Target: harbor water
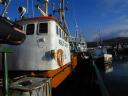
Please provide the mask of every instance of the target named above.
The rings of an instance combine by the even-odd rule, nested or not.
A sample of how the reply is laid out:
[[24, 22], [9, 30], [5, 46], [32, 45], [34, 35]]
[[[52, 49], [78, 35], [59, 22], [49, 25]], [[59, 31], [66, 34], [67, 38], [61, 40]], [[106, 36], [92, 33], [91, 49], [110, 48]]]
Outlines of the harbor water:
[[90, 61], [83, 60], [79, 61], [79, 65], [78, 66], [72, 75], [67, 78], [57, 89], [53, 90], [53, 95], [60, 96], [60, 95], [65, 96], [95, 96], [93, 95], [98, 96], [128, 96], [128, 56], [118, 56], [113, 58], [113, 71], [109, 73], [102, 73], [101, 71], [102, 80], [103, 78], [104, 85], [108, 94], [102, 94], [99, 83], [97, 82], [97, 78], [95, 70], [91, 64], [90, 65]]
[[118, 56], [114, 58], [113, 63], [113, 71], [111, 73], [107, 74], [105, 74], [103, 75], [105, 84], [108, 90], [110, 96], [128, 96], [128, 56]]

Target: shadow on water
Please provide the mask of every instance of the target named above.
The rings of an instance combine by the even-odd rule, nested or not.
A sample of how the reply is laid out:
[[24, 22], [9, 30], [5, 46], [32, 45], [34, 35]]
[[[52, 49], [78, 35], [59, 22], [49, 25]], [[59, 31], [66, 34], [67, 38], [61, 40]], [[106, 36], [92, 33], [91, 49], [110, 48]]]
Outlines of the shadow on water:
[[119, 55], [119, 56], [114, 57], [113, 60], [113, 72], [112, 72], [108, 74], [104, 74], [104, 80], [110, 95], [111, 96], [128, 96], [128, 56]]
[[101, 96], [99, 90], [98, 86], [99, 87], [95, 82], [95, 74], [94, 69], [90, 64], [89, 62], [84, 60], [81, 60], [77, 63], [79, 64], [72, 74], [56, 89], [53, 90], [53, 96], [95, 96], [93, 95], [97, 96]]
[[[53, 96], [101, 96], [101, 92], [100, 91], [99, 86], [96, 82], [96, 76], [94, 68], [91, 65], [89, 61], [82, 60], [78, 62], [80, 63], [79, 64], [74, 72], [61, 84], [58, 88], [53, 90]], [[128, 56], [118, 56], [113, 58], [113, 69], [115, 69], [111, 72], [106, 74], [103, 74], [104, 82], [108, 91], [110, 96], [128, 96]]]

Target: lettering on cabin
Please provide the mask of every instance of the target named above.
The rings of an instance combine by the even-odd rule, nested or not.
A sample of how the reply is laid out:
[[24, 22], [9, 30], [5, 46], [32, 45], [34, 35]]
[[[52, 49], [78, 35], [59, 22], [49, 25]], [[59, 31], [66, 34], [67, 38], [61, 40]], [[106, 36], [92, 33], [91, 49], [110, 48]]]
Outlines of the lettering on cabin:
[[68, 47], [68, 44], [61, 40], [59, 40], [59, 44], [62, 46]]

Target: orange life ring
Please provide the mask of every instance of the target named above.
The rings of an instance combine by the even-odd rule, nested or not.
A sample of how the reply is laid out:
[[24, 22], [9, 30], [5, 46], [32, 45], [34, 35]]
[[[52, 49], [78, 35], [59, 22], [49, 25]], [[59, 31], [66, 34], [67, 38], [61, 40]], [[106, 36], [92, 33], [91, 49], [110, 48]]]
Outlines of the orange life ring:
[[57, 52], [57, 62], [59, 66], [62, 66], [64, 64], [63, 51], [62, 49], [58, 49]]

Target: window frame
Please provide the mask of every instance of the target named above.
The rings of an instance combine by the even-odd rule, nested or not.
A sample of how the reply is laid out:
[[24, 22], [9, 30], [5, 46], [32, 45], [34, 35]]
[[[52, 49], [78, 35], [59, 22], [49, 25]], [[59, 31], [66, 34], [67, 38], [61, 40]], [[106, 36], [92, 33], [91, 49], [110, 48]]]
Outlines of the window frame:
[[60, 26], [56, 25], [56, 34], [59, 35], [59, 27]]
[[[49, 26], [48, 22], [40, 22], [39, 21], [38, 25], [37, 29], [38, 27], [37, 31], [37, 35], [43, 34], [47, 34], [49, 30], [49, 28], [48, 30]], [[38, 32], [40, 31], [40, 24], [43, 23], [47, 24], [47, 32], [43, 33]]]
[[[26, 35], [30, 35], [34, 35], [35, 31], [35, 27], [36, 28], [34, 23], [29, 23], [31, 24], [26, 24], [26, 28], [25, 26], [26, 30]], [[33, 29], [33, 33], [32, 31], [31, 34], [30, 33], [28, 34], [27, 28], [28, 30], [28, 25], [34, 25]]]

